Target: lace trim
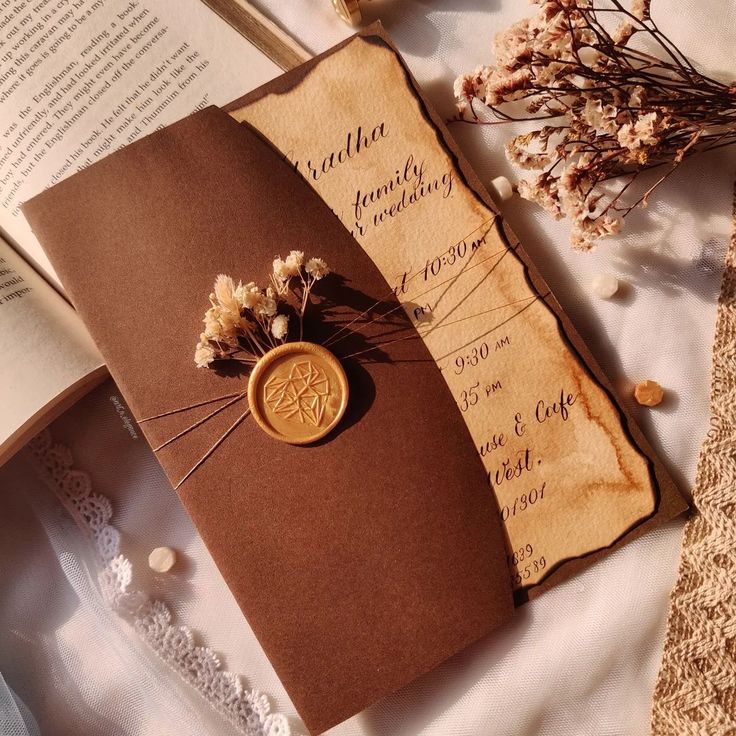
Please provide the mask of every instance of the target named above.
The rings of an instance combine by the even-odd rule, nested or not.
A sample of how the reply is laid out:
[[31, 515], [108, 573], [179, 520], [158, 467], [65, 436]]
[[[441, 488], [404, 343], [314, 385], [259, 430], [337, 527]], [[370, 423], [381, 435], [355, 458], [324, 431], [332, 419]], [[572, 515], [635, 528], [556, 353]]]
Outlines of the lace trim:
[[671, 594], [664, 654], [654, 694], [652, 717], [652, 736], [735, 736], [736, 728], [736, 191], [734, 201], [734, 234], [726, 259], [718, 307], [711, 384], [711, 427], [701, 450], [693, 495], [695, 510], [686, 525], [677, 582]]
[[100, 562], [98, 578], [103, 597], [113, 610], [126, 617], [146, 644], [187, 682], [196, 688], [204, 698], [247, 736], [290, 736], [289, 722], [283, 714], [271, 713], [268, 697], [257, 690], [244, 689], [240, 675], [222, 670], [219, 658], [211, 649], [195, 645], [192, 633], [187, 627], [173, 625], [171, 612], [164, 602], [150, 599], [144, 592], [131, 589], [132, 565], [120, 552], [120, 533], [111, 525], [112, 507], [108, 499], [94, 492], [88, 474], [73, 467], [73, 459], [69, 448], [53, 442], [50, 432], [46, 430], [32, 440], [28, 447], [50, 478], [55, 493], [91, 539]]

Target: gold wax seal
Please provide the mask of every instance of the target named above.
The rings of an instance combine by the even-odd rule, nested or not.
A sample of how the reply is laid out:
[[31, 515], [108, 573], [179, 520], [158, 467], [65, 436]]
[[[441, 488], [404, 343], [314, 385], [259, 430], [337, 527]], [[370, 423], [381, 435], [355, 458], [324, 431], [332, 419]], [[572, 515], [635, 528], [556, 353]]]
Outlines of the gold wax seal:
[[343, 20], [352, 25], [356, 25], [360, 23], [362, 19], [362, 15], [359, 6], [358, 0], [332, 0], [332, 4], [336, 12]]
[[325, 436], [338, 424], [346, 409], [348, 397], [348, 383], [343, 367], [335, 356], [322, 346], [307, 342], [292, 342], [283, 344], [267, 352], [256, 364], [250, 376], [248, 386], [248, 400], [251, 413], [261, 428], [273, 438], [292, 444], [302, 445], [314, 442]]

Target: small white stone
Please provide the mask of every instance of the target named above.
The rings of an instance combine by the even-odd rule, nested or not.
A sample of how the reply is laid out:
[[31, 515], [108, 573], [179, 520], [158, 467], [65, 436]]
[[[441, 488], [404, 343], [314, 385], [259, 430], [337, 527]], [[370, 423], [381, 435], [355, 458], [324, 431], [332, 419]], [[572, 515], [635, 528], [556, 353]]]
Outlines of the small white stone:
[[496, 202], [504, 202], [508, 201], [512, 198], [514, 193], [513, 188], [509, 180], [505, 176], [500, 176], [494, 178], [490, 183], [489, 187], [491, 194]]
[[176, 551], [169, 547], [157, 547], [149, 554], [148, 563], [150, 568], [154, 571], [160, 573], [165, 573], [171, 570], [177, 561]]
[[591, 289], [595, 295], [603, 299], [610, 299], [616, 294], [619, 288], [619, 282], [617, 278], [609, 274], [601, 274], [594, 278], [591, 284]]

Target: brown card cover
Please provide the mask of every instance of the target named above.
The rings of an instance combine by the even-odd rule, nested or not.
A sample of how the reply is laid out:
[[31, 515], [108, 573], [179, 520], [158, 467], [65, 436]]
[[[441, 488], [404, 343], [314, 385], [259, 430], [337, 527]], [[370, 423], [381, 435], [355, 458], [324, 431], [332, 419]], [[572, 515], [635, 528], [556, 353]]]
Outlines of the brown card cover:
[[[533, 598], [622, 545], [665, 522], [688, 508], [670, 476], [580, 336], [486, 191], [380, 24], [374, 25], [225, 107], [232, 116], [257, 130], [282, 152], [345, 224], [390, 282], [439, 264], [441, 285], [452, 275], [452, 285], [430, 292], [432, 282], [420, 275], [400, 298], [412, 302], [419, 291], [423, 310], [434, 318], [421, 333], [457, 401], [488, 473], [501, 512], [508, 548], [508, 562], [518, 604]], [[482, 225], [486, 267], [456, 258], [457, 244], [477, 240]], [[404, 207], [420, 180], [422, 197]], [[486, 256], [501, 252], [498, 262]], [[570, 412], [559, 411], [565, 399]]]
[[[339, 430], [316, 446], [294, 447], [270, 439], [250, 420], [240, 425], [178, 490], [182, 500], [308, 728], [321, 733], [444, 660], [510, 618], [512, 601], [501, 528], [481, 463], [457, 407], [422, 339], [393, 343], [363, 360], [345, 359], [352, 399]], [[246, 378], [194, 368], [193, 351], [214, 277], [220, 272], [265, 284], [273, 256], [297, 248], [324, 258], [340, 277], [319, 287], [323, 319], [310, 325], [314, 341], [391, 291], [379, 270], [311, 188], [263, 140], [219, 110], [211, 107], [107, 157], [28, 202], [23, 209], [107, 362], [111, 372], [138, 419], [242, 390]], [[156, 454], [175, 485], [244, 410], [238, 402]], [[141, 427], [155, 448], [210, 412], [208, 405], [145, 423]], [[387, 329], [380, 324], [344, 341], [340, 356], [360, 349]]]

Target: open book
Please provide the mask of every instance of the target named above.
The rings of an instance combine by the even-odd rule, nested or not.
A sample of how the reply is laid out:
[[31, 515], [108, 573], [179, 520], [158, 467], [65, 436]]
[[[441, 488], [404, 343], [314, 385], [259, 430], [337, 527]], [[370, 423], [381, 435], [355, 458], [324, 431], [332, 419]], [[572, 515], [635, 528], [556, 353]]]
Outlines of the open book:
[[0, 463], [9, 458], [26, 440], [107, 375], [103, 360], [78, 316], [65, 298], [59, 280], [18, 208], [24, 201], [117, 148], [210, 104], [223, 104], [281, 73], [279, 67], [198, 0], [164, 3], [145, 0], [109, 3], [80, 0], [65, 2], [17, 0], [0, 11], [0, 299]]

